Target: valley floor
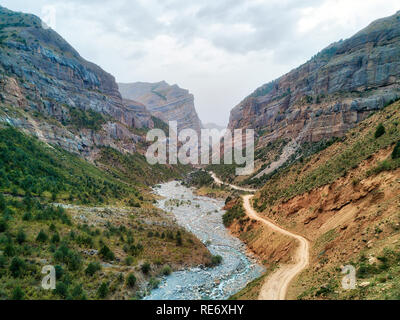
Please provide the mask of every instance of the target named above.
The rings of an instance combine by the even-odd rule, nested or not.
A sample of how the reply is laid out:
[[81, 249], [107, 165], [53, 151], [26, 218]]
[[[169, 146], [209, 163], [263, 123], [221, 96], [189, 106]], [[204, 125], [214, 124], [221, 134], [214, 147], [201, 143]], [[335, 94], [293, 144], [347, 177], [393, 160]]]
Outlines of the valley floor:
[[[294, 252], [293, 263], [280, 266], [275, 270], [268, 274], [264, 280], [264, 283], [259, 288], [258, 300], [286, 300], [288, 289], [290, 284], [296, 276], [309, 266], [310, 244], [308, 240], [303, 237], [293, 233], [262, 217], [252, 208], [251, 199], [254, 197], [250, 195], [245, 195], [243, 198], [243, 206], [248, 217], [255, 221], [261, 222], [264, 225], [270, 229], [285, 236], [292, 238], [298, 242], [298, 246]], [[233, 189], [248, 192], [257, 192], [253, 189], [244, 188], [230, 184], [227, 185]], [[218, 178], [215, 174], [211, 172], [212, 177], [217, 184], [221, 185], [225, 184], [223, 181]]]

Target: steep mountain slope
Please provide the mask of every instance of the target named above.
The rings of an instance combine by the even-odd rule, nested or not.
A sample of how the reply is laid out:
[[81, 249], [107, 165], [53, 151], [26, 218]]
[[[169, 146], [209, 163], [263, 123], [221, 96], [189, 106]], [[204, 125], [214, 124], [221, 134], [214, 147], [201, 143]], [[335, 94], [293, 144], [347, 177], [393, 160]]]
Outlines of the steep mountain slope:
[[[374, 114], [349, 131], [342, 140], [311, 156], [299, 159], [287, 167], [276, 171], [256, 195], [253, 204], [254, 208], [264, 216], [287, 229], [308, 239], [311, 244], [310, 267], [293, 282], [288, 294], [291, 299], [399, 299], [400, 273], [398, 265], [400, 253], [399, 213], [400, 197], [400, 103], [396, 102]], [[266, 265], [273, 267], [282, 263], [290, 263], [294, 243], [289, 239], [275, 235], [269, 237], [271, 231], [242, 215], [237, 215], [229, 228], [249, 245], [252, 250], [263, 258]], [[356, 270], [357, 286], [355, 290], [345, 290], [341, 285], [342, 277], [341, 266], [352, 265]], [[254, 283], [235, 298], [257, 297], [256, 291], [260, 289], [262, 281]], [[229, 215], [237, 205], [233, 202], [227, 206]]]
[[168, 123], [170, 121], [178, 121], [178, 131], [188, 128], [199, 132], [202, 126], [194, 105], [194, 96], [187, 90], [179, 88], [177, 85], [169, 85], [164, 81], [157, 83], [146, 83], [140, 82], [128, 84], [119, 83], [119, 89], [124, 99], [128, 99], [137, 101], [145, 105], [152, 114], [157, 117]]
[[[293, 154], [303, 142], [315, 142], [333, 137], [340, 137], [346, 132], [373, 112], [382, 108], [400, 97], [399, 81], [400, 69], [400, 12], [392, 16], [376, 21], [349, 39], [332, 44], [303, 65], [278, 79], [262, 86], [232, 110], [230, 119], [229, 128], [252, 128], [257, 130], [259, 135], [259, 145], [265, 146], [270, 142], [280, 139], [286, 139], [293, 140], [292, 144], [287, 146], [284, 151], [288, 154]], [[262, 174], [268, 174], [271, 170]]]
[[[110, 173], [105, 172], [80, 158], [60, 148], [55, 148], [19, 132], [14, 127], [0, 128], [0, 278], [0, 299], [124, 299], [139, 298], [158, 284], [156, 277], [162, 272], [169, 272], [191, 266], [210, 263], [211, 257], [204, 245], [191, 234], [176, 225], [168, 214], [152, 207], [152, 197], [141, 188], [137, 188]], [[55, 266], [57, 279], [56, 290], [41, 290], [42, 268], [47, 265]]]
[[110, 146], [124, 152], [135, 152], [137, 143], [143, 139], [130, 129], [146, 126], [152, 128], [153, 122], [149, 113], [141, 106], [123, 102], [114, 78], [99, 67], [83, 59], [68, 43], [52, 30], [43, 28], [40, 19], [32, 15], [13, 12], [0, 6], [0, 92], [1, 96], [0, 121], [9, 123], [39, 137], [49, 143], [59, 145], [72, 152], [90, 156], [101, 146]]
[[[151, 115], [143, 105], [134, 101], [123, 101], [114, 78], [95, 65], [86, 61], [53, 30], [43, 29], [40, 19], [32, 15], [16, 13], [0, 7], [0, 279], [0, 299], [126, 299], [139, 298], [158, 285], [157, 276], [188, 267], [210, 264], [211, 256], [205, 246], [190, 233], [179, 227], [168, 214], [153, 207], [154, 198], [149, 186], [164, 181], [181, 177], [189, 169], [182, 166], [150, 166], [142, 154], [147, 145], [143, 137], [151, 127], [167, 127], [163, 121]], [[57, 281], [56, 289], [48, 291], [41, 289], [42, 266], [55, 265]]]
[[124, 167], [119, 161], [130, 161], [136, 164], [128, 171], [124, 170], [124, 178], [129, 177], [131, 183], [142, 183], [148, 185], [179, 176], [183, 168], [179, 167], [148, 166], [143, 155], [147, 145], [144, 137], [148, 129], [156, 127], [166, 128], [166, 124], [161, 120], [151, 115], [144, 105], [135, 101], [123, 100], [119, 92], [114, 77], [104, 71], [99, 67], [83, 59], [70, 45], [51, 29], [44, 29], [39, 18], [32, 15], [13, 12], [0, 7], [0, 48], [0, 123], [9, 124], [37, 137], [48, 144], [61, 147], [66, 150], [80, 155], [93, 161], [97, 159], [102, 168], [110, 170], [110, 166], [120, 168]]

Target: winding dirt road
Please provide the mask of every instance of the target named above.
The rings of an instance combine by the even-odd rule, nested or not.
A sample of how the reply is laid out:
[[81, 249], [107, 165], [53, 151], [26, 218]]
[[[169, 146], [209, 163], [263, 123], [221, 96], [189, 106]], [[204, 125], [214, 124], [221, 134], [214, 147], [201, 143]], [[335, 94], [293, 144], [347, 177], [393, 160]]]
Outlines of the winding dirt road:
[[211, 171], [209, 172], [216, 183], [217, 184], [222, 185], [226, 185], [235, 190], [247, 192], [252, 193], [254, 193], [258, 191], [254, 189], [250, 189], [244, 188], [230, 184], [224, 182], [218, 178], [214, 172]]
[[[261, 222], [273, 230], [296, 240], [299, 244], [296, 250], [295, 255], [293, 258], [294, 263], [292, 264], [280, 266], [278, 269], [268, 276], [260, 291], [258, 299], [261, 300], [286, 300], [288, 289], [290, 284], [295, 277], [308, 267], [309, 263], [309, 251], [310, 245], [307, 239], [282, 228], [271, 221], [260, 216], [252, 207], [251, 200], [255, 195], [248, 195], [243, 196], [245, 212], [250, 218]], [[243, 188], [222, 182], [212, 171], [211, 175], [217, 184], [225, 184], [236, 190], [239, 190], [247, 192], [256, 192], [256, 190]]]
[[309, 266], [309, 241], [303, 237], [292, 233], [280, 227], [267, 219], [260, 217], [256, 211], [253, 208], [250, 201], [254, 196], [250, 195], [243, 197], [244, 203], [244, 207], [248, 216], [252, 219], [259, 221], [275, 231], [295, 239], [300, 243], [296, 250], [295, 255], [293, 258], [294, 264], [280, 266], [279, 269], [268, 276], [259, 294], [259, 300], [285, 300], [287, 295], [289, 285], [294, 278], [305, 269]]

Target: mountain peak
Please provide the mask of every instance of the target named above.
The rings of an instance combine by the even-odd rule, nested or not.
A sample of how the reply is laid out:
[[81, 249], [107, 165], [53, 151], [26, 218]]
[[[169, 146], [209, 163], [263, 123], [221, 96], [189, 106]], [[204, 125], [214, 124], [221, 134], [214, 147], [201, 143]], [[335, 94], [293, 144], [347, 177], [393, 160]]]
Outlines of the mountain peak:
[[178, 130], [189, 128], [199, 132], [202, 126], [194, 105], [194, 97], [188, 90], [180, 88], [177, 84], [170, 85], [165, 81], [161, 81], [156, 83], [147, 83], [143, 82], [119, 84], [119, 89], [123, 98], [137, 101], [143, 103], [153, 115], [161, 119], [166, 122], [173, 121], [178, 121]]

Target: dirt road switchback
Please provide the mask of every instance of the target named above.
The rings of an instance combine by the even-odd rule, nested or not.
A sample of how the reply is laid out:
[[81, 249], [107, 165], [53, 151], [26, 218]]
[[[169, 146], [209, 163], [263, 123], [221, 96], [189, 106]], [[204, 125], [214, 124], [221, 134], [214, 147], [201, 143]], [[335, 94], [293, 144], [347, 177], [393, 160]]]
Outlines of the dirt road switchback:
[[309, 241], [303, 237], [286, 230], [282, 228], [265, 218], [262, 218], [253, 208], [251, 203], [252, 195], [248, 195], [243, 197], [245, 210], [247, 215], [252, 219], [259, 221], [275, 231], [297, 240], [299, 244], [295, 252], [295, 256], [293, 258], [294, 262], [293, 264], [280, 266], [278, 269], [268, 276], [259, 294], [259, 300], [285, 300], [287, 295], [289, 285], [293, 279], [305, 269], [309, 266]]

